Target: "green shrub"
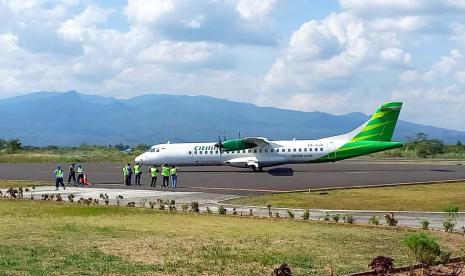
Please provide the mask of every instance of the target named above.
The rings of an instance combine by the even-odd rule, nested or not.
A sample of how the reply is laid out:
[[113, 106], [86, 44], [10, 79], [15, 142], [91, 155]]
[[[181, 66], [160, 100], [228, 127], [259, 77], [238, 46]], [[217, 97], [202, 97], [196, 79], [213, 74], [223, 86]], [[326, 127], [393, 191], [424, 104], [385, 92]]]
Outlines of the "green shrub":
[[430, 222], [427, 220], [421, 220], [422, 229], [424, 230], [428, 230], [429, 228]]
[[446, 218], [443, 223], [443, 225], [445, 232], [447, 232], [452, 233], [456, 225], [456, 223], [452, 220], [448, 218]]
[[352, 214], [347, 214], [343, 216], [343, 218], [344, 222], [349, 224], [353, 224], [355, 223], [355, 219]]
[[272, 207], [271, 204], [269, 204], [267, 205], [268, 213], [269, 217], [272, 217], [272, 213], [271, 208]]
[[288, 210], [287, 212], [288, 214], [288, 218], [293, 219], [294, 219], [295, 216], [294, 213]]
[[330, 212], [326, 212], [324, 219], [324, 221], [330, 221], [331, 217], [332, 216], [328, 213]]
[[340, 219], [341, 217], [341, 215], [339, 214], [336, 214], [332, 215], [332, 220], [337, 223]]
[[380, 224], [380, 216], [372, 216], [368, 221], [369, 224], [378, 225]]
[[303, 214], [303, 220], [309, 220], [310, 216], [310, 212], [309, 209], [306, 209]]
[[417, 262], [423, 265], [428, 266], [432, 265], [436, 260], [440, 254], [441, 250], [439, 245], [436, 240], [432, 237], [423, 233], [419, 234], [412, 234], [407, 236], [404, 241], [405, 245], [410, 249], [410, 251]]
[[386, 213], [384, 217], [385, 217], [386, 223], [390, 226], [394, 227], [397, 226], [398, 222], [398, 219], [396, 219], [394, 213], [392, 212], [388, 212], [390, 213]]
[[193, 212], [198, 213], [200, 211], [199, 208], [199, 203], [194, 201], [195, 202], [191, 202], [191, 209]]
[[227, 209], [225, 208], [221, 205], [218, 207], [218, 213], [221, 215], [225, 215], [227, 213]]

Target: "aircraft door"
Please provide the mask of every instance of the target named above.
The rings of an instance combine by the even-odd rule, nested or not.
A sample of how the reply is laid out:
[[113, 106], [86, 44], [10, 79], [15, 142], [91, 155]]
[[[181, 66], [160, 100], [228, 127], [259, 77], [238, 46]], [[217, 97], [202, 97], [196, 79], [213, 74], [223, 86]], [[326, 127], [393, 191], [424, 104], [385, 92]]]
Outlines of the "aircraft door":
[[335, 143], [330, 141], [330, 143], [329, 141], [327, 147], [328, 153], [328, 157], [331, 161], [332, 160], [336, 159], [336, 147]]

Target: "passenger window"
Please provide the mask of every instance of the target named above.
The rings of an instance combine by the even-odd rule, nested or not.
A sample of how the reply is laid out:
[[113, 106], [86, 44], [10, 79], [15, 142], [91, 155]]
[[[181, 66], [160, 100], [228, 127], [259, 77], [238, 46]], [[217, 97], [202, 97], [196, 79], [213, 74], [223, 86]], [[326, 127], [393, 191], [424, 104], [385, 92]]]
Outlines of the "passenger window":
[[259, 149], [259, 152], [262, 153], [262, 149]]
[[189, 155], [192, 155], [192, 151], [189, 151]]
[[316, 151], [314, 152], [318, 151], [318, 148], [313, 149]]
[[257, 150], [255, 148], [254, 153], [257, 153]]
[[303, 150], [300, 148], [297, 150], [300, 152]]
[[249, 149], [248, 152], [249, 153], [253, 152]]
[[304, 152], [307, 152], [307, 148], [304, 148]]
[[274, 149], [270, 149], [270, 152], [273, 153], [274, 151]]
[[246, 153], [246, 150], [243, 150], [242, 153]]
[[323, 148], [320, 148], [320, 151], [323, 151]]
[[202, 151], [199, 151], [199, 154], [202, 154]]
[[294, 148], [293, 151], [296, 152], [296, 148]]
[[263, 150], [265, 151], [266, 154], [268, 151], [268, 149]]
[[213, 154], [213, 151], [210, 151], [210, 154]]
[[288, 152], [291, 152], [291, 149], [288, 149]]
[[194, 151], [194, 154], [197, 154], [197, 151]]
[[216, 151], [215, 150], [215, 154], [218, 154], [220, 152]]

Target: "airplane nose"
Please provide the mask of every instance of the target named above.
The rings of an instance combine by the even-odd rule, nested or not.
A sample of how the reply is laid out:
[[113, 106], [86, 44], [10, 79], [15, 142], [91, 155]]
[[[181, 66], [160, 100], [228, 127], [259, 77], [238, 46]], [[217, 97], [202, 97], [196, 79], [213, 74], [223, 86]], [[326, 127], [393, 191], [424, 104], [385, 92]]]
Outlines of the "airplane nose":
[[135, 162], [140, 164], [143, 165], [143, 162], [142, 155], [139, 156], [135, 158]]

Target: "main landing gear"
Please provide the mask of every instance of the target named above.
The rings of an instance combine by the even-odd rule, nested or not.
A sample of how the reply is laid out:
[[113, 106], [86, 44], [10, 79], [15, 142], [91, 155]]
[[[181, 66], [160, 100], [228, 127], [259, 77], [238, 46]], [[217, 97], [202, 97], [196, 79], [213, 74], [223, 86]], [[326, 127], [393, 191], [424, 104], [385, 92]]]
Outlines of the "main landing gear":
[[250, 165], [249, 168], [250, 168], [255, 172], [261, 172], [263, 171], [263, 167], [261, 166], [257, 166], [259, 167], [252, 165]]

